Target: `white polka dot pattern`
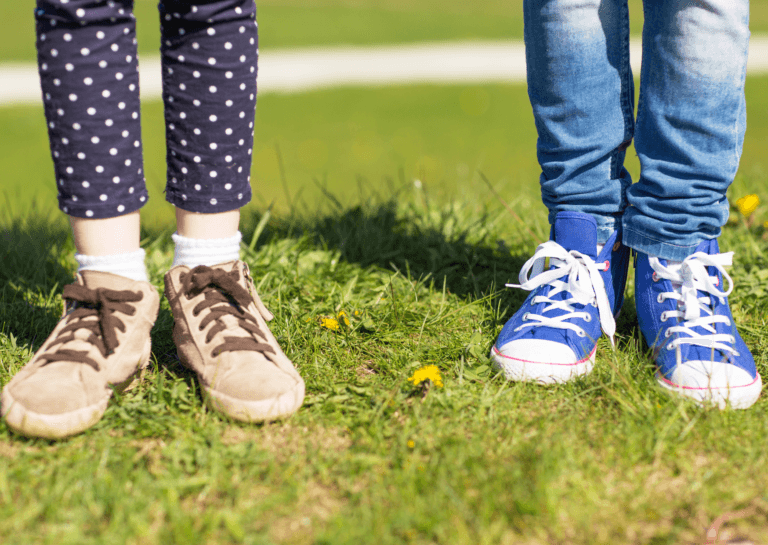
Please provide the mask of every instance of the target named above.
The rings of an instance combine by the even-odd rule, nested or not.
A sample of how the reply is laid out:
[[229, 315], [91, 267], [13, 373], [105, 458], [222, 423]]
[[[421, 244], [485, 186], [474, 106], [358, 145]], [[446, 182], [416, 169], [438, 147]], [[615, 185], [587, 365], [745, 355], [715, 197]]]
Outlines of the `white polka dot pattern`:
[[[59, 205], [63, 211], [75, 217], [106, 218], [134, 211], [142, 206], [141, 198], [147, 195], [143, 176], [137, 167], [127, 169], [125, 164], [142, 165], [142, 148], [122, 139], [122, 131], [140, 133], [139, 115], [131, 115], [139, 110], [138, 73], [136, 60], [135, 21], [130, 9], [131, 0], [107, 0], [103, 2], [80, 0], [38, 0], [35, 12], [41, 82], [44, 94], [52, 98], [45, 100], [45, 113], [49, 123], [49, 134], [59, 192]], [[130, 55], [132, 61], [124, 62], [126, 54]], [[128, 193], [128, 187], [135, 187], [135, 193]], [[118, 63], [117, 50], [123, 55]]]
[[168, 161], [166, 199], [182, 209], [199, 212], [221, 212], [241, 207], [251, 199], [251, 191], [248, 176], [251, 166], [251, 156], [248, 152], [253, 144], [252, 124], [256, 102], [257, 25], [255, 19], [255, 5], [252, 0], [222, 0], [198, 5], [184, 0], [165, 0], [161, 7], [162, 55]]
[[[136, 211], [146, 202], [147, 194], [142, 168], [142, 145], [135, 135], [140, 135], [138, 72], [133, 0], [37, 0], [36, 15], [40, 74], [61, 210], [76, 217], [105, 218]], [[206, 213], [236, 210], [251, 199], [250, 175], [256, 93], [257, 31], [254, 0], [209, 0], [198, 5], [192, 0], [164, 0], [161, 4], [162, 58], [166, 124], [168, 176], [166, 200], [187, 210]]]

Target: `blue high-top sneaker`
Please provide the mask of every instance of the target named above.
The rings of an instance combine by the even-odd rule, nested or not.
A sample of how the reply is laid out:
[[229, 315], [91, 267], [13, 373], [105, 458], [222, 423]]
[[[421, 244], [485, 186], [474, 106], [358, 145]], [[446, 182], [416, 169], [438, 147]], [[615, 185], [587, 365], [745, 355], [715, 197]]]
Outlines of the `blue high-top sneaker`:
[[[722, 267], [731, 265], [733, 252], [721, 254], [716, 240], [706, 240], [699, 244], [694, 254], [677, 264], [670, 264], [665, 260], [638, 253], [636, 268], [636, 302], [639, 327], [647, 343], [652, 349], [657, 368], [657, 379], [661, 386], [696, 400], [700, 404], [714, 404], [723, 409], [729, 404], [733, 408], [747, 408], [755, 402], [761, 393], [762, 383], [751, 354], [736, 329], [727, 298], [733, 289], [732, 280]], [[723, 292], [725, 279], [729, 288]]]
[[[615, 319], [622, 305], [630, 254], [629, 249], [621, 244], [617, 232], [613, 233], [597, 256], [597, 223], [591, 215], [577, 212], [559, 212], [556, 217], [552, 231], [552, 240], [541, 244], [532, 258], [527, 261], [519, 275], [520, 285], [507, 285], [532, 291], [523, 305], [504, 326], [491, 352], [491, 357], [509, 380], [548, 383], [563, 382], [590, 373], [594, 364], [597, 341], [601, 335], [601, 328], [612, 340], [615, 329]], [[551, 261], [549, 271], [543, 270], [546, 257]]]

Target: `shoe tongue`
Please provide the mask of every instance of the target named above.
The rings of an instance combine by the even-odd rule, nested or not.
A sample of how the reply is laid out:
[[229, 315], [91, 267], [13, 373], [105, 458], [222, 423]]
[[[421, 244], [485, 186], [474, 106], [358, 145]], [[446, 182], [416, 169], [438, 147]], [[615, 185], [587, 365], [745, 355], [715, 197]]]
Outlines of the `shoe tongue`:
[[230, 261], [218, 264], [212, 265], [211, 268], [225, 270], [223, 271], [230, 272], [236, 270], [242, 273], [239, 259], [238, 260]]
[[106, 288], [106, 289], [119, 291], [124, 290], [128, 290], [132, 288], [135, 281], [129, 278], [119, 275], [98, 271], [93, 271], [88, 270], [79, 272], [80, 283], [90, 289]]
[[711, 239], [705, 240], [699, 243], [695, 251], [704, 253], [710, 255], [712, 255], [720, 253], [718, 244], [717, 239]]
[[575, 250], [596, 260], [597, 236], [596, 220], [591, 215], [577, 212], [561, 212], [556, 215], [553, 229], [554, 241], [568, 251]]

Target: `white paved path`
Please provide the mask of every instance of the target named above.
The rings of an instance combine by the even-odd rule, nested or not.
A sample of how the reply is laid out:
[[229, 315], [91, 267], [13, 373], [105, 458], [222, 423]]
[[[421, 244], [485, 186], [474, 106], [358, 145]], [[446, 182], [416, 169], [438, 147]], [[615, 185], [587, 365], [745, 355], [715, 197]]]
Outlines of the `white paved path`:
[[[378, 86], [398, 84], [503, 83], [525, 81], [525, 62], [524, 47], [521, 41], [480, 42], [474, 41], [367, 47], [336, 47], [262, 51], [260, 55], [258, 81], [260, 93], [280, 92], [291, 93], [338, 86]], [[29, 64], [0, 64], [0, 104], [40, 103], [41, 95], [36, 65]], [[157, 99], [161, 93], [159, 56], [140, 58], [140, 87], [142, 99]], [[752, 74], [768, 74], [768, 36], [752, 36], [747, 71]], [[634, 72], [639, 75], [641, 48], [638, 39], [631, 42], [631, 62]]]

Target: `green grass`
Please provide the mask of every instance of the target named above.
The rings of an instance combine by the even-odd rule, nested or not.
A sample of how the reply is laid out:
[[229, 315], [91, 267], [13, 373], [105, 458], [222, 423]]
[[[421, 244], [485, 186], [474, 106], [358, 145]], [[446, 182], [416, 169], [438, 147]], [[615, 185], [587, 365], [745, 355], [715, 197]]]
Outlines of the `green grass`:
[[[618, 353], [602, 339], [595, 373], [568, 385], [551, 387], [507, 383], [493, 373], [486, 353], [505, 320], [524, 296], [500, 286], [513, 278], [546, 227], [543, 213], [532, 214], [533, 238], [492, 199], [436, 205], [408, 183], [389, 202], [372, 199], [353, 207], [301, 217], [282, 215], [271, 218], [254, 251], [245, 253], [266, 303], [277, 316], [271, 328], [308, 383], [305, 407], [286, 422], [255, 426], [233, 423], [204, 408], [195, 379], [174, 358], [169, 310], [165, 301], [153, 334], [153, 361], [145, 381], [113, 402], [99, 425], [80, 436], [57, 442], [19, 438], [0, 423], [0, 534], [3, 543], [260, 543], [264, 544], [423, 543], [702, 543], [705, 528], [719, 515], [749, 507], [749, 514], [728, 525], [728, 530], [764, 543], [768, 524], [765, 431], [768, 403], [765, 397], [747, 412], [704, 410], [665, 394], [654, 383], [652, 366], [639, 341], [631, 297], [618, 324]], [[0, 309], [0, 384], [6, 383], [44, 339], [60, 313], [57, 294], [72, 274], [72, 246], [60, 221], [32, 213], [23, 219], [4, 220], [0, 245], [2, 305]], [[735, 316], [764, 376], [768, 373], [765, 278], [768, 244], [761, 231], [737, 224], [724, 231], [722, 245], [737, 252]], [[173, 254], [167, 231], [144, 231], [152, 282], [159, 288]], [[413, 389], [406, 380], [418, 366], [438, 364], [446, 386], [423, 393]], [[351, 327], [335, 333], [321, 327], [320, 319], [343, 310], [351, 317]], [[249, 242], [259, 215], [247, 216], [242, 227]]]
[[[652, 364], [639, 339], [631, 293], [618, 325], [618, 353], [602, 339], [595, 373], [571, 384], [549, 388], [504, 382], [491, 370], [487, 354], [503, 323], [522, 302], [524, 293], [503, 288], [547, 233], [546, 214], [539, 200], [534, 130], [524, 86], [479, 86], [333, 90], [291, 96], [269, 95], [260, 98], [253, 176], [256, 199], [244, 212], [243, 234], [249, 244], [268, 204], [276, 204], [253, 250], [244, 250], [264, 300], [277, 317], [270, 326], [308, 384], [305, 407], [286, 422], [257, 426], [236, 424], [204, 408], [194, 375], [179, 366], [171, 339], [171, 315], [165, 301], [153, 334], [153, 361], [144, 382], [115, 400], [95, 429], [60, 442], [19, 438], [0, 421], [0, 543], [69, 543], [439, 544], [600, 543], [674, 544], [704, 542], [705, 530], [717, 517], [746, 508], [722, 533], [768, 543], [768, 509], [765, 437], [768, 397], [745, 412], [705, 410], [664, 394], [655, 386]], [[39, 108], [1, 108], [0, 113], [0, 263], [0, 386], [4, 385], [40, 345], [59, 317], [61, 287], [72, 280], [74, 250], [61, 215], [56, 210], [45, 128]], [[761, 225], [768, 215], [762, 206], [752, 228], [737, 220], [722, 233], [722, 248], [735, 251], [733, 313], [764, 377], [768, 376], [768, 234]], [[164, 173], [161, 105], [152, 102], [143, 109], [147, 171], [152, 198], [143, 212], [150, 279], [159, 288], [172, 259], [171, 212], [161, 193]], [[768, 77], [748, 78], [749, 126], [740, 170], [730, 195], [757, 193], [768, 202]], [[446, 386], [416, 392], [406, 380], [417, 367], [439, 365]], [[526, 221], [525, 227], [507, 212], [477, 174], [478, 169]], [[320, 321], [343, 310], [351, 317], [351, 327], [332, 333]], [[637, 164], [632, 156], [629, 166], [636, 178]]]

